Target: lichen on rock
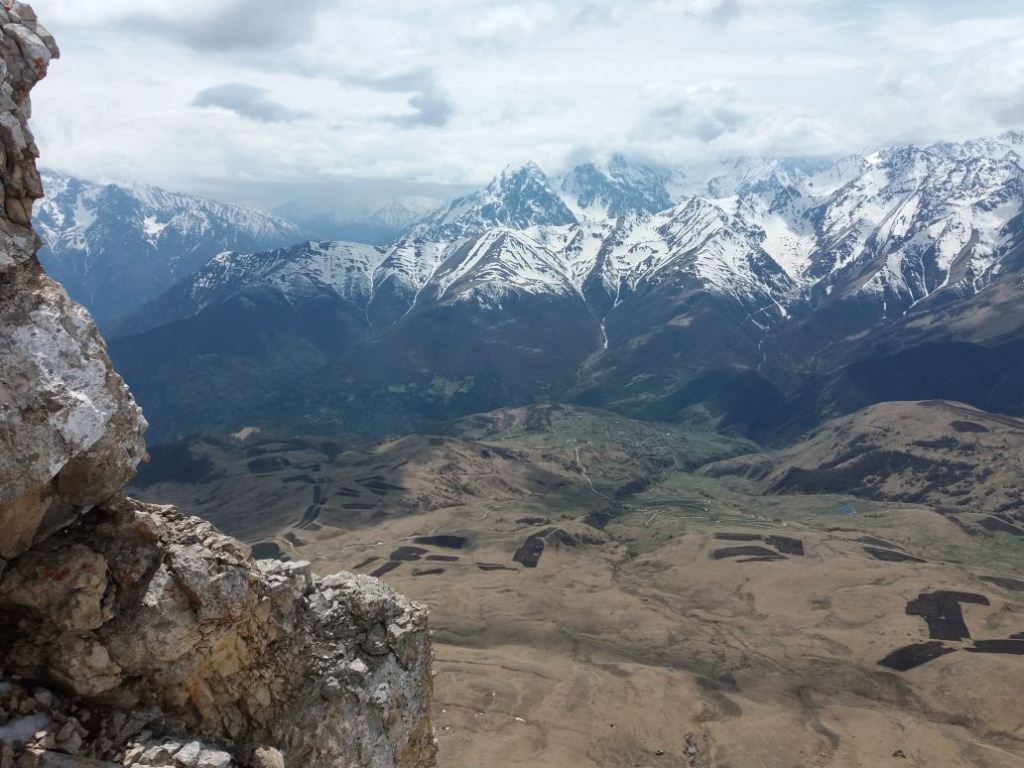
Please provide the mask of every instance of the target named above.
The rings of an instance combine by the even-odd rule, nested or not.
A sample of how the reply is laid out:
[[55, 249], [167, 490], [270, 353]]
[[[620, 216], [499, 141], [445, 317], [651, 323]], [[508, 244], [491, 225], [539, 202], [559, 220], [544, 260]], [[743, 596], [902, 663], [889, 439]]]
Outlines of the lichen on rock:
[[0, 697], [15, 697], [14, 711], [0, 703], [0, 766], [94, 765], [315, 767], [427, 768], [435, 763], [435, 743], [429, 719], [432, 653], [425, 610], [371, 578], [346, 573], [317, 579], [307, 563], [255, 562], [242, 544], [173, 508], [145, 504], [123, 497], [122, 490], [145, 454], [145, 420], [125, 384], [112, 368], [104, 343], [87, 312], [44, 274], [36, 257], [41, 242], [31, 229], [32, 203], [43, 193], [35, 163], [38, 153], [28, 125], [31, 112], [29, 93], [59, 49], [27, 5], [0, 0], [0, 345]]

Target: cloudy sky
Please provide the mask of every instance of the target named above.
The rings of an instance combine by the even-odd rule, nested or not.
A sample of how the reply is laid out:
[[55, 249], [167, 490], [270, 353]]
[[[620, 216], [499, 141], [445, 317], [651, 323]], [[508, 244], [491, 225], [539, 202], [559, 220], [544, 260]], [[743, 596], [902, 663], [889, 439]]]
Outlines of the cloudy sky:
[[454, 184], [483, 182], [503, 166], [532, 159], [553, 171], [576, 159], [618, 150], [678, 164], [708, 155], [837, 153], [905, 142], [988, 134], [1024, 126], [1024, 4], [1017, 0], [906, 0], [902, 3], [858, 0], [383, 0], [33, 0], [41, 20], [57, 37], [64, 53], [36, 92], [34, 124], [46, 165], [91, 178], [139, 182], [260, 202], [283, 202], [294, 187], [358, 179]]

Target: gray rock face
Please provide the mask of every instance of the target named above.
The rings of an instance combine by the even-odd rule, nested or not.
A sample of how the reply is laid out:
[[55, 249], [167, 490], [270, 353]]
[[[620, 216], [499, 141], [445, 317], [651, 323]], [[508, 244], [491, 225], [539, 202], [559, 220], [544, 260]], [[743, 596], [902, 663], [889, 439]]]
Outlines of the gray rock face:
[[0, 558], [13, 558], [32, 544], [43, 527], [60, 525], [73, 517], [76, 508], [99, 504], [112, 496], [130, 479], [144, 452], [145, 420], [120, 377], [111, 368], [104, 344], [87, 313], [69, 300], [62, 288], [45, 276], [35, 256], [41, 242], [29, 227], [33, 201], [43, 195], [35, 163], [38, 152], [27, 124], [31, 111], [29, 89], [44, 76], [51, 58], [58, 55], [57, 46], [26, 5], [16, 3], [0, 9], [0, 151], [3, 211], [0, 220], [0, 478]]
[[233, 753], [268, 763], [279, 750], [289, 765], [376, 768], [432, 766], [435, 748], [429, 719], [432, 658], [426, 612], [372, 578], [345, 573], [318, 580], [305, 563], [253, 562], [242, 545], [199, 520], [183, 516], [174, 509], [122, 499], [97, 508], [19, 557], [0, 581], [0, 607], [8, 606], [8, 646], [0, 648], [0, 664], [7, 675], [57, 682], [73, 695], [101, 702], [112, 711], [158, 711], [173, 731], [233, 745]]
[[[30, 88], [42, 77], [58, 48], [27, 5], [1, 0], [0, 13], [0, 167], [3, 172], [0, 213], [0, 694], [17, 703], [0, 702], [0, 722], [9, 739], [0, 738], [0, 766], [123, 766], [428, 768], [435, 763], [435, 744], [429, 719], [432, 653], [425, 609], [399, 596], [375, 579], [348, 574], [316, 579], [307, 564], [255, 563], [240, 543], [172, 508], [141, 504], [120, 495], [144, 454], [145, 421], [121, 378], [114, 372], [92, 318], [42, 272], [36, 257], [40, 242], [29, 226], [33, 201], [42, 195], [28, 120]], [[44, 683], [48, 689], [23, 695], [9, 681]]]

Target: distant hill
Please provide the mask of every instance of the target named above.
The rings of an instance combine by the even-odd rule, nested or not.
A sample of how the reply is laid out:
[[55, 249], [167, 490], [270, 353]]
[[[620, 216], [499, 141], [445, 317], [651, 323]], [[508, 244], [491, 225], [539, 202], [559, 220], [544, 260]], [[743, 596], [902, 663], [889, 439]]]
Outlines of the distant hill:
[[1024, 536], [1024, 420], [992, 414], [959, 403], [940, 401], [882, 403], [842, 418], [831, 420], [794, 445], [774, 453], [746, 455], [708, 465], [700, 471], [712, 477], [738, 477], [753, 481], [759, 490], [769, 493], [850, 494], [869, 499], [910, 502], [932, 506], [973, 526], [995, 531], [1002, 530]]

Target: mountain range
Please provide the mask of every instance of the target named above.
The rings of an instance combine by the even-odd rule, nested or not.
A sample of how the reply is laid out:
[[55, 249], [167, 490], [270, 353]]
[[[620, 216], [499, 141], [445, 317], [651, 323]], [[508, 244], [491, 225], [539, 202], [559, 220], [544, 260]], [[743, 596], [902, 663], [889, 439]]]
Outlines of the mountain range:
[[452, 415], [545, 400], [563, 400], [614, 409], [632, 416], [704, 425], [770, 441], [807, 428], [819, 420], [884, 400], [943, 397], [1013, 414], [1024, 411], [1024, 307], [1020, 306], [1024, 254], [1024, 134], [1011, 132], [997, 137], [835, 158], [744, 158], [685, 173], [616, 155], [551, 178], [534, 163], [505, 169], [484, 188], [427, 213], [386, 246], [320, 240], [261, 252], [239, 247], [223, 252], [120, 321], [110, 349], [162, 438], [249, 424], [368, 434], [415, 430]]
[[287, 246], [308, 239], [336, 239], [383, 245], [392, 242], [413, 224], [444, 205], [442, 201], [422, 195], [405, 195], [379, 206], [361, 207], [289, 203], [269, 211], [151, 187], [95, 183], [47, 169], [41, 173], [47, 196], [36, 209], [35, 225], [46, 243], [40, 257], [46, 269], [64, 284], [71, 296], [88, 307], [104, 331], [114, 330], [119, 322], [209, 262], [212, 257], [226, 250], [251, 252]]
[[297, 225], [255, 209], [154, 188], [92, 183], [52, 171], [41, 172], [46, 197], [36, 207], [34, 222], [45, 244], [39, 258], [48, 272], [65, 285], [70, 295], [89, 309], [104, 330], [206, 264], [214, 254], [226, 249], [257, 250], [292, 243], [303, 237]]

